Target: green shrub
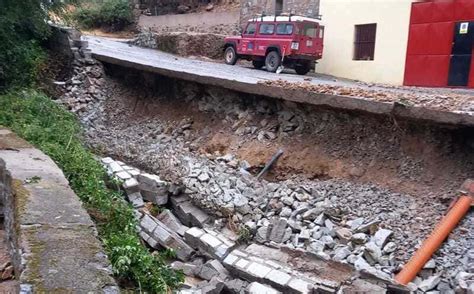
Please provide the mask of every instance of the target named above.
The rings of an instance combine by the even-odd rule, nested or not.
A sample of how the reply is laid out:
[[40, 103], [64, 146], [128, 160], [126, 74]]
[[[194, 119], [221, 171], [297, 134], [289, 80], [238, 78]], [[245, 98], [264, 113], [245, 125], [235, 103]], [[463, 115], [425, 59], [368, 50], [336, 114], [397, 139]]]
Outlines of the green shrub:
[[34, 81], [45, 55], [40, 43], [49, 36], [50, 30], [46, 22], [48, 2], [40, 0], [0, 0], [0, 93], [11, 87], [19, 87], [31, 85]]
[[0, 95], [0, 124], [10, 128], [16, 133], [49, 155], [61, 168], [69, 181], [72, 188], [81, 199], [97, 223], [99, 233], [116, 275], [133, 281], [142, 290], [154, 293], [166, 293], [169, 289], [177, 286], [182, 280], [182, 274], [174, 272], [163, 260], [169, 256], [169, 251], [153, 256], [142, 243], [136, 231], [136, 223], [131, 206], [123, 200], [123, 196], [118, 192], [107, 189], [104, 182], [106, 175], [105, 170], [94, 158], [93, 154], [86, 149], [81, 142], [81, 130], [74, 116], [42, 94], [31, 90]]
[[122, 30], [126, 26], [133, 22], [133, 17], [129, 2], [126, 0], [106, 0], [102, 2], [84, 3], [76, 9], [72, 17], [80, 27], [88, 29], [93, 28], [105, 27], [114, 31]]

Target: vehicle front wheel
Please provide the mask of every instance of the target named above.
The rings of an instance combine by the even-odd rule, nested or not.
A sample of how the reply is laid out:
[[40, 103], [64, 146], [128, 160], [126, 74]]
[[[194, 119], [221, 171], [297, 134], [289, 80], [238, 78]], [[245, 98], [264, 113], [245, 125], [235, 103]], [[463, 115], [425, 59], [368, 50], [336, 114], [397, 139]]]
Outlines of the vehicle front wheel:
[[231, 65], [235, 65], [237, 61], [237, 55], [235, 50], [234, 47], [230, 46], [226, 48], [224, 55], [225, 63]]
[[276, 51], [271, 51], [266, 55], [265, 62], [266, 70], [270, 72], [276, 72], [282, 61], [281, 58], [280, 54]]
[[262, 60], [253, 60], [252, 63], [255, 69], [261, 69], [265, 64], [266, 63]]
[[310, 70], [311, 66], [309, 62], [307, 63], [302, 64], [298, 64], [295, 66], [295, 70], [298, 75], [306, 75]]

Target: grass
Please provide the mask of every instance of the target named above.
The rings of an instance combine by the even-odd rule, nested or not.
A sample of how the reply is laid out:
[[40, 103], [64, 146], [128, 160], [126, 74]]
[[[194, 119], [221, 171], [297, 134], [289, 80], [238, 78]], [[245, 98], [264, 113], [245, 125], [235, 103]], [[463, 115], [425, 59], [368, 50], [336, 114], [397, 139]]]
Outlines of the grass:
[[81, 129], [75, 117], [61, 106], [55, 103], [43, 94], [33, 90], [24, 90], [0, 95], [0, 124], [7, 127], [40, 149], [53, 159], [63, 171], [69, 181], [72, 188], [80, 198], [96, 222], [101, 240], [112, 264], [115, 275], [119, 278], [134, 282], [140, 290], [155, 293], [166, 293], [179, 284], [183, 279], [182, 274], [174, 271], [166, 265], [165, 260], [169, 255], [169, 251], [152, 255], [148, 249], [142, 244], [136, 230], [137, 223], [134, 217], [133, 210], [120, 193], [107, 188], [104, 181], [106, 174], [101, 164], [95, 160], [93, 155], [82, 143]]

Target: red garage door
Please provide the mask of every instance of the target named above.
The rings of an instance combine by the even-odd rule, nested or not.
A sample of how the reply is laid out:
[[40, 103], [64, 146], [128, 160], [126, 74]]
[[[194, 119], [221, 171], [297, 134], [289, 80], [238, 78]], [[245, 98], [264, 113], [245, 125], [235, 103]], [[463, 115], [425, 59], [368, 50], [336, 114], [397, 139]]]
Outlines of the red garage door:
[[[415, 86], [448, 86], [448, 77], [450, 70], [450, 63], [452, 52], [455, 24], [460, 21], [467, 21], [474, 20], [474, 0], [433, 0], [435, 1], [417, 2], [412, 4], [406, 62], [404, 84]], [[474, 59], [471, 64], [471, 72], [468, 85], [470, 87], [474, 87]]]

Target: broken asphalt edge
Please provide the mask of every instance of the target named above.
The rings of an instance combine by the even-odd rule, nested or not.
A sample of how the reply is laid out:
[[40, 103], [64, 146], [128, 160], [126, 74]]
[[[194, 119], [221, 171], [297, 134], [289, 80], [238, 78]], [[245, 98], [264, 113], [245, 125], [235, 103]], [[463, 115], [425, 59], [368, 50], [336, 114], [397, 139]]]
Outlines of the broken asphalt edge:
[[225, 79], [213, 76], [208, 76], [175, 70], [167, 69], [105, 55], [101, 53], [92, 52], [92, 56], [96, 59], [103, 62], [144, 71], [151, 72], [170, 77], [198, 83], [206, 85], [216, 86], [240, 92], [285, 100], [300, 103], [345, 110], [365, 112], [380, 115], [386, 115], [402, 119], [454, 126], [474, 127], [474, 116], [467, 113], [462, 113], [445, 111], [425, 108], [426, 107], [413, 106], [390, 102], [381, 102], [355, 97], [317, 93], [306, 91], [303, 89], [287, 89], [282, 87], [276, 86], [265, 85], [257, 83], [247, 83], [235, 80]]

